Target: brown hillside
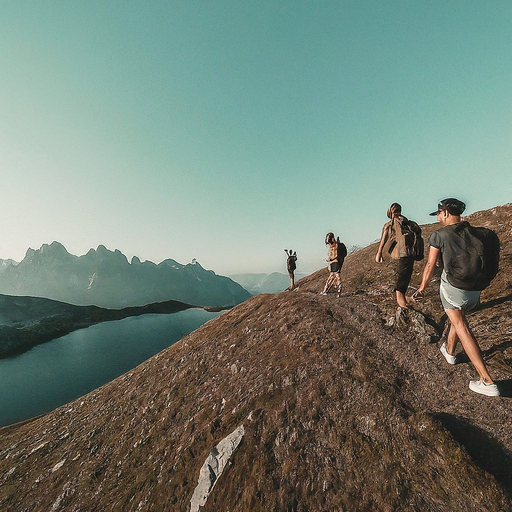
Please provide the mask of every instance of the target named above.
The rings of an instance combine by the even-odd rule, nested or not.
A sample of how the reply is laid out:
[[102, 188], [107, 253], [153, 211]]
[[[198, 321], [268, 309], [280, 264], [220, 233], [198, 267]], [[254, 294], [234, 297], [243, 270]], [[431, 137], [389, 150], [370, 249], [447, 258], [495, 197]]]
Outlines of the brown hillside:
[[[503, 241], [502, 271], [484, 295], [482, 307], [469, 318], [487, 359], [504, 397], [486, 398], [468, 391], [468, 379], [477, 375], [469, 363], [448, 366], [437, 349], [444, 322], [435, 284], [431, 285], [425, 301], [415, 307], [427, 317], [413, 314], [409, 324], [394, 329], [386, 324], [394, 309], [389, 283], [393, 268], [374, 264], [375, 245], [349, 256], [343, 271], [343, 297], [318, 295], [328, 274], [324, 269], [301, 281], [298, 291], [256, 296], [214, 320], [125, 375], [94, 392], [34, 421], [0, 430], [0, 511], [187, 511], [204, 462], [215, 446], [242, 425], [245, 433], [207, 499], [204, 510], [255, 511], [363, 511], [486, 511], [511, 510], [512, 480], [511, 377], [511, 233], [512, 205], [472, 215], [470, 222], [495, 227]], [[425, 226], [427, 236], [434, 226]]]

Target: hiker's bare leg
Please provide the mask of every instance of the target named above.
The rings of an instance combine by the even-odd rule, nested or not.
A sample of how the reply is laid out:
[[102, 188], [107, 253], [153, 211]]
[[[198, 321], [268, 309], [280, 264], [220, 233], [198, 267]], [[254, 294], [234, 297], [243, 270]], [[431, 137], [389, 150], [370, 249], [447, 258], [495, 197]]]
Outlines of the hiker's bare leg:
[[290, 275], [291, 284], [290, 285], [290, 290], [293, 290], [294, 288], [294, 276], [292, 272]]
[[458, 339], [456, 330], [453, 324], [451, 324], [448, 332], [446, 345], [445, 345], [447, 353], [451, 355], [454, 355], [455, 349], [458, 342]]
[[330, 273], [330, 274], [326, 283], [324, 289], [322, 293], [327, 293], [331, 287], [334, 281], [335, 277], [334, 273]]
[[324, 288], [323, 293], [327, 293], [330, 288], [331, 288], [333, 280], [333, 278], [332, 274], [330, 274], [327, 280]]
[[449, 309], [445, 311], [451, 323], [451, 328], [455, 329], [456, 336], [460, 341], [464, 350], [482, 379], [487, 383], [492, 383], [493, 381], [488, 372], [479, 347], [470, 329], [466, 318], [462, 310]]
[[329, 290], [335, 283], [338, 291], [341, 284], [340, 278], [340, 274], [336, 272], [335, 273], [331, 273], [330, 279], [331, 281], [329, 286]]
[[400, 291], [396, 290], [396, 297], [398, 305], [403, 308], [407, 308], [407, 303], [406, 299], [405, 294]]
[[336, 273], [336, 282], [338, 294], [341, 290], [341, 282], [340, 273]]

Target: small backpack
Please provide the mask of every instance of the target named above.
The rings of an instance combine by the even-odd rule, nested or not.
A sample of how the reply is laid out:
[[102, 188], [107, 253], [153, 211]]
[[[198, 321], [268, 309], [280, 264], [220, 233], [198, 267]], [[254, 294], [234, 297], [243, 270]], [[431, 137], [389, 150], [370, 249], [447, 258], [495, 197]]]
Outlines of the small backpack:
[[457, 255], [444, 265], [449, 283], [460, 289], [480, 291], [487, 288], [498, 272], [499, 264], [500, 241], [495, 232], [487, 228], [471, 226], [467, 221], [454, 226], [453, 232], [456, 236], [457, 250]]
[[419, 225], [415, 222], [403, 216], [394, 217], [392, 221], [392, 227], [395, 239], [390, 248], [391, 256], [395, 259], [403, 257], [413, 257], [415, 261], [421, 261], [424, 257], [424, 242], [422, 236], [422, 231]]
[[292, 272], [296, 270], [296, 263], [295, 263], [297, 259], [296, 253], [293, 254], [293, 256], [290, 250], [290, 254], [288, 258], [287, 259], [287, 268], [288, 272]]
[[347, 249], [344, 243], [340, 241], [339, 236], [337, 239], [337, 260], [341, 265], [347, 255]]

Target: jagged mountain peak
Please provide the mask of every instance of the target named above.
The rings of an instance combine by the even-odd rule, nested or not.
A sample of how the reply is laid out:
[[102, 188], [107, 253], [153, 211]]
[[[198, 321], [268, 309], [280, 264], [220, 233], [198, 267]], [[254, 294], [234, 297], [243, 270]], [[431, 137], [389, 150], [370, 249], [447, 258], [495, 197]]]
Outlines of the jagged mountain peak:
[[101, 244], [97, 246], [96, 252], [99, 254], [104, 255], [106, 254], [111, 255], [115, 255], [124, 254], [118, 249], [114, 249], [113, 251], [109, 249], [105, 246]]
[[39, 249], [35, 249], [29, 248], [26, 253], [25, 258], [20, 262], [24, 264], [28, 261], [35, 259], [47, 261], [67, 261], [73, 257], [62, 244], [54, 240], [51, 244], [43, 244]]
[[157, 265], [160, 267], [170, 267], [177, 270], [184, 268], [184, 265], [181, 264], [174, 260], [169, 258], [164, 260]]
[[91, 253], [90, 250], [88, 254], [95, 257], [96, 259], [114, 264], [123, 265], [128, 265], [129, 263], [127, 258], [119, 249], [111, 250], [107, 249], [104, 245], [99, 245], [96, 250]]
[[195, 259], [193, 259], [193, 260], [185, 266], [189, 268], [189, 269], [193, 269], [201, 271], [206, 271], [199, 262]]
[[41, 247], [40, 251], [43, 252], [53, 252], [64, 253], [69, 254], [69, 253], [64, 246], [64, 245], [57, 241], [54, 241], [50, 244], [43, 244]]

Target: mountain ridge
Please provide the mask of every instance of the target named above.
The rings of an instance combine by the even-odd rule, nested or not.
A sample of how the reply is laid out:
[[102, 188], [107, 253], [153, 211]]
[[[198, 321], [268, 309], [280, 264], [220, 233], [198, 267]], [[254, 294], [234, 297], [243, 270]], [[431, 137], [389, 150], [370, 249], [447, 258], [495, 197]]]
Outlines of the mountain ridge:
[[[428, 287], [424, 302], [414, 304], [408, 323], [394, 323], [396, 306], [392, 292], [393, 266], [375, 264], [376, 243], [347, 257], [342, 273], [343, 294], [319, 295], [328, 274], [326, 268], [299, 281], [296, 291], [258, 295], [229, 310], [123, 376], [77, 400], [31, 422], [0, 430], [0, 508], [7, 510], [104, 510], [191, 511], [203, 468], [219, 444], [237, 431], [244, 435], [206, 499], [203, 510], [258, 511], [390, 510], [413, 511], [507, 511], [512, 509], [512, 433], [508, 427], [512, 418], [512, 354], [510, 305], [512, 298], [512, 204], [469, 216], [473, 223], [496, 228], [502, 241], [501, 271], [482, 297], [482, 306], [470, 316], [470, 322], [503, 395], [496, 399], [474, 394], [466, 386], [475, 372], [466, 360], [454, 366], [447, 365], [438, 349], [447, 328], [435, 283]], [[411, 287], [418, 286], [423, 263], [416, 266]], [[436, 225], [423, 226], [426, 239]]]
[[133, 306], [141, 306], [151, 303], [175, 300], [198, 306], [232, 306], [241, 302], [251, 295], [238, 284], [225, 276], [219, 276], [210, 270], [205, 270], [196, 260], [184, 266], [169, 258], [158, 264], [148, 261], [141, 262], [135, 255], [130, 262], [122, 252], [117, 249], [112, 251], [101, 245], [81, 256], [71, 255], [64, 246], [55, 241], [50, 244], [43, 244], [39, 250], [28, 249], [24, 259], [16, 265], [8, 264], [3, 267], [0, 273], [0, 293], [9, 295], [43, 297], [76, 305], [94, 305], [111, 309]]

